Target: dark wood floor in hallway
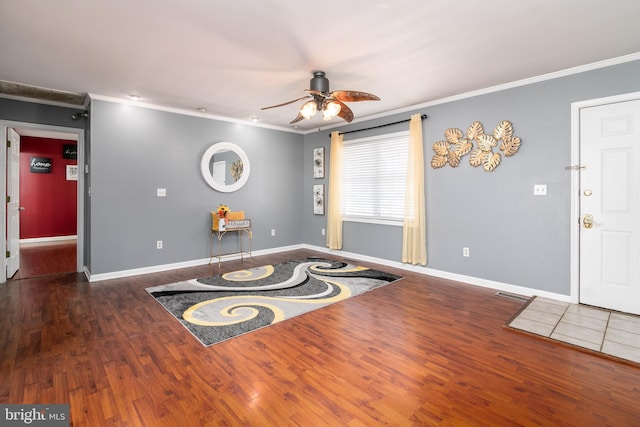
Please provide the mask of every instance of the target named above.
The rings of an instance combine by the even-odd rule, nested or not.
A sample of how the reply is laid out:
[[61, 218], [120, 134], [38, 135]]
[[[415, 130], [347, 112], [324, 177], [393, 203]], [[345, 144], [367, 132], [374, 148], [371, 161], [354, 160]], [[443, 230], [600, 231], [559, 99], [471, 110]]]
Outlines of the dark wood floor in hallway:
[[494, 295], [496, 291], [363, 262], [357, 263], [401, 275], [404, 279], [367, 293], [206, 348], [144, 291], [146, 287], [304, 257], [326, 255], [305, 249], [254, 258], [253, 263], [236, 261], [171, 271], [90, 283], [81, 274], [72, 273], [12, 281], [0, 286], [0, 403], [70, 403], [72, 426], [423, 426], [427, 425], [484, 426], [637, 426], [640, 419], [640, 368], [504, 329], [503, 325], [524, 303]]
[[18, 271], [10, 280], [14, 280], [62, 273], [75, 272], [77, 268], [76, 256], [77, 245], [75, 240], [64, 240], [55, 242], [26, 243], [20, 244], [20, 263]]

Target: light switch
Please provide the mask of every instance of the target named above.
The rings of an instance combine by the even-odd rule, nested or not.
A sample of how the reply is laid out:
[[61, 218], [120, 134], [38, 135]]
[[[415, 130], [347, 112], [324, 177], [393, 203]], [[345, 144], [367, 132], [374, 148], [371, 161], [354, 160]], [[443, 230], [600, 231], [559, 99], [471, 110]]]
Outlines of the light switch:
[[166, 189], [164, 188], [158, 188], [157, 191], [157, 197], [166, 197]]
[[534, 189], [533, 194], [536, 195], [546, 195], [547, 193], [547, 185], [545, 184], [536, 184], [535, 186], [534, 184]]

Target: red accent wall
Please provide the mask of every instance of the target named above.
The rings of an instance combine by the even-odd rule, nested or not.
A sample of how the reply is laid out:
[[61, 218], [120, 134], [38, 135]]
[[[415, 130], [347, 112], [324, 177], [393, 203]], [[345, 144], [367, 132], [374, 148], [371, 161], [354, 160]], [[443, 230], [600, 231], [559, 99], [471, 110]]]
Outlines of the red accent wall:
[[[63, 144], [77, 144], [73, 141], [22, 136], [20, 142], [20, 206], [26, 208], [21, 211], [20, 222], [20, 239], [66, 236], [72, 236], [77, 234], [77, 181], [66, 180], [66, 165], [77, 165], [77, 159], [63, 159]], [[30, 157], [39, 157], [50, 158], [52, 162], [51, 173], [30, 173]]]

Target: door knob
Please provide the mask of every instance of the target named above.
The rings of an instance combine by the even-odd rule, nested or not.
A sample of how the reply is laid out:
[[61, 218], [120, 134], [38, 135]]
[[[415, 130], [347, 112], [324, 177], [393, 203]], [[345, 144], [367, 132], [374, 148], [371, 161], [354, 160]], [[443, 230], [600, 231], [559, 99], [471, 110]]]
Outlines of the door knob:
[[591, 214], [585, 214], [583, 217], [583, 225], [585, 229], [589, 229], [593, 227], [593, 215]]

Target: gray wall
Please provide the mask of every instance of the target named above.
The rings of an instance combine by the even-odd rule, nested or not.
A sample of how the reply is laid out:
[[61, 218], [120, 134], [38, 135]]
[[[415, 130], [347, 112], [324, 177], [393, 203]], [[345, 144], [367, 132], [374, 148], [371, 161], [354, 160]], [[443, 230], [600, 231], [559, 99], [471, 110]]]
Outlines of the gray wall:
[[[84, 118], [77, 120], [72, 119], [73, 114], [85, 110], [79, 107], [73, 108], [41, 104], [36, 103], [4, 98], [0, 98], [0, 119], [9, 123], [14, 122], [33, 124], [57, 127], [63, 129], [73, 128], [77, 129], [86, 130], [87, 122]], [[5, 184], [4, 175], [0, 180], [3, 187]], [[84, 232], [86, 237], [87, 229], [86, 220], [84, 226]], [[85, 258], [87, 252], [85, 246]]]
[[82, 119], [74, 120], [70, 117], [75, 113], [83, 111], [83, 108], [71, 108], [56, 106], [33, 103], [4, 98], [0, 98], [0, 119], [4, 120], [47, 125], [72, 128], [85, 129], [86, 125], [86, 120]]
[[[210, 212], [223, 202], [235, 210], [244, 210], [254, 223], [253, 250], [270, 249], [303, 243], [325, 248], [321, 229], [326, 227], [326, 216], [313, 215], [312, 184], [324, 183], [328, 191], [329, 159], [329, 130], [302, 135], [97, 100], [92, 101], [89, 123], [70, 120], [71, 109], [0, 99], [0, 119], [72, 127], [88, 126], [85, 158], [91, 169], [86, 182], [91, 194], [86, 203], [86, 262], [91, 275], [198, 260], [209, 256]], [[568, 295], [570, 269], [570, 173], [563, 168], [570, 164], [570, 102], [640, 91], [640, 60], [619, 65], [415, 110], [430, 115], [423, 123], [425, 144], [428, 268]], [[469, 166], [467, 156], [458, 168], [431, 169], [432, 146], [450, 126], [464, 130], [477, 119], [489, 130], [502, 120], [510, 120], [523, 143], [518, 155], [506, 159], [492, 174]], [[207, 186], [199, 172], [200, 156], [213, 142], [232, 141], [245, 150], [251, 162], [251, 178], [244, 188], [234, 193], [219, 193]], [[344, 223], [344, 251], [394, 261], [400, 261], [401, 227], [354, 223]], [[318, 146], [326, 146], [325, 179], [312, 179], [312, 151]], [[357, 129], [408, 118], [413, 111], [345, 126], [341, 130]], [[349, 138], [406, 130], [407, 124], [352, 134]], [[548, 184], [547, 197], [533, 197], [533, 184]], [[156, 198], [156, 188], [167, 188], [167, 198]], [[462, 258], [462, 246], [470, 247], [470, 258]], [[231, 250], [236, 243], [226, 238], [225, 250]], [[156, 240], [163, 240], [165, 249], [155, 250]], [[270, 230], [276, 228], [276, 237], [271, 237]]]
[[[220, 204], [226, 204], [233, 210], [245, 210], [253, 225], [253, 250], [282, 247], [301, 243], [303, 217], [301, 213], [303, 140], [302, 135], [97, 100], [92, 100], [90, 120], [90, 176], [91, 196], [89, 201], [90, 229], [90, 273], [97, 274], [203, 259], [209, 257], [209, 230], [211, 226], [211, 212]], [[200, 157], [209, 146], [220, 141], [234, 142], [245, 151], [250, 161], [250, 179], [242, 189], [232, 193], [217, 192], [207, 185], [200, 173]], [[223, 252], [237, 249], [236, 236], [228, 236], [223, 241]], [[156, 198], [156, 188], [166, 188], [167, 198]], [[164, 249], [156, 250], [156, 240], [163, 240]], [[270, 229], [276, 229], [276, 237], [271, 236]]]
[[[430, 117], [423, 122], [425, 156], [428, 268], [566, 295], [570, 294], [570, 172], [564, 169], [570, 162], [571, 126], [571, 102], [640, 91], [640, 60], [623, 64], [424, 108], [416, 111], [347, 126], [343, 130], [358, 129], [409, 118], [413, 112], [426, 113]], [[432, 144], [444, 138], [444, 131], [451, 126], [465, 131], [476, 120], [481, 122], [487, 131], [491, 131], [502, 119], [512, 121], [515, 134], [523, 139], [520, 151], [512, 158], [505, 158], [494, 172], [489, 173], [469, 165], [467, 155], [458, 168], [431, 169]], [[357, 223], [344, 223], [344, 251], [400, 262], [402, 231], [400, 227]], [[313, 147], [327, 146], [327, 171], [329, 163], [329, 131], [305, 135], [305, 194], [304, 243], [325, 247], [325, 238], [319, 232], [326, 224], [326, 217], [312, 215], [310, 190], [313, 184], [329, 180], [313, 180], [311, 162]], [[407, 124], [347, 135], [345, 139], [409, 129]], [[548, 184], [548, 195], [544, 197], [533, 195], [533, 184]], [[462, 247], [470, 247], [470, 258], [462, 257]]]

